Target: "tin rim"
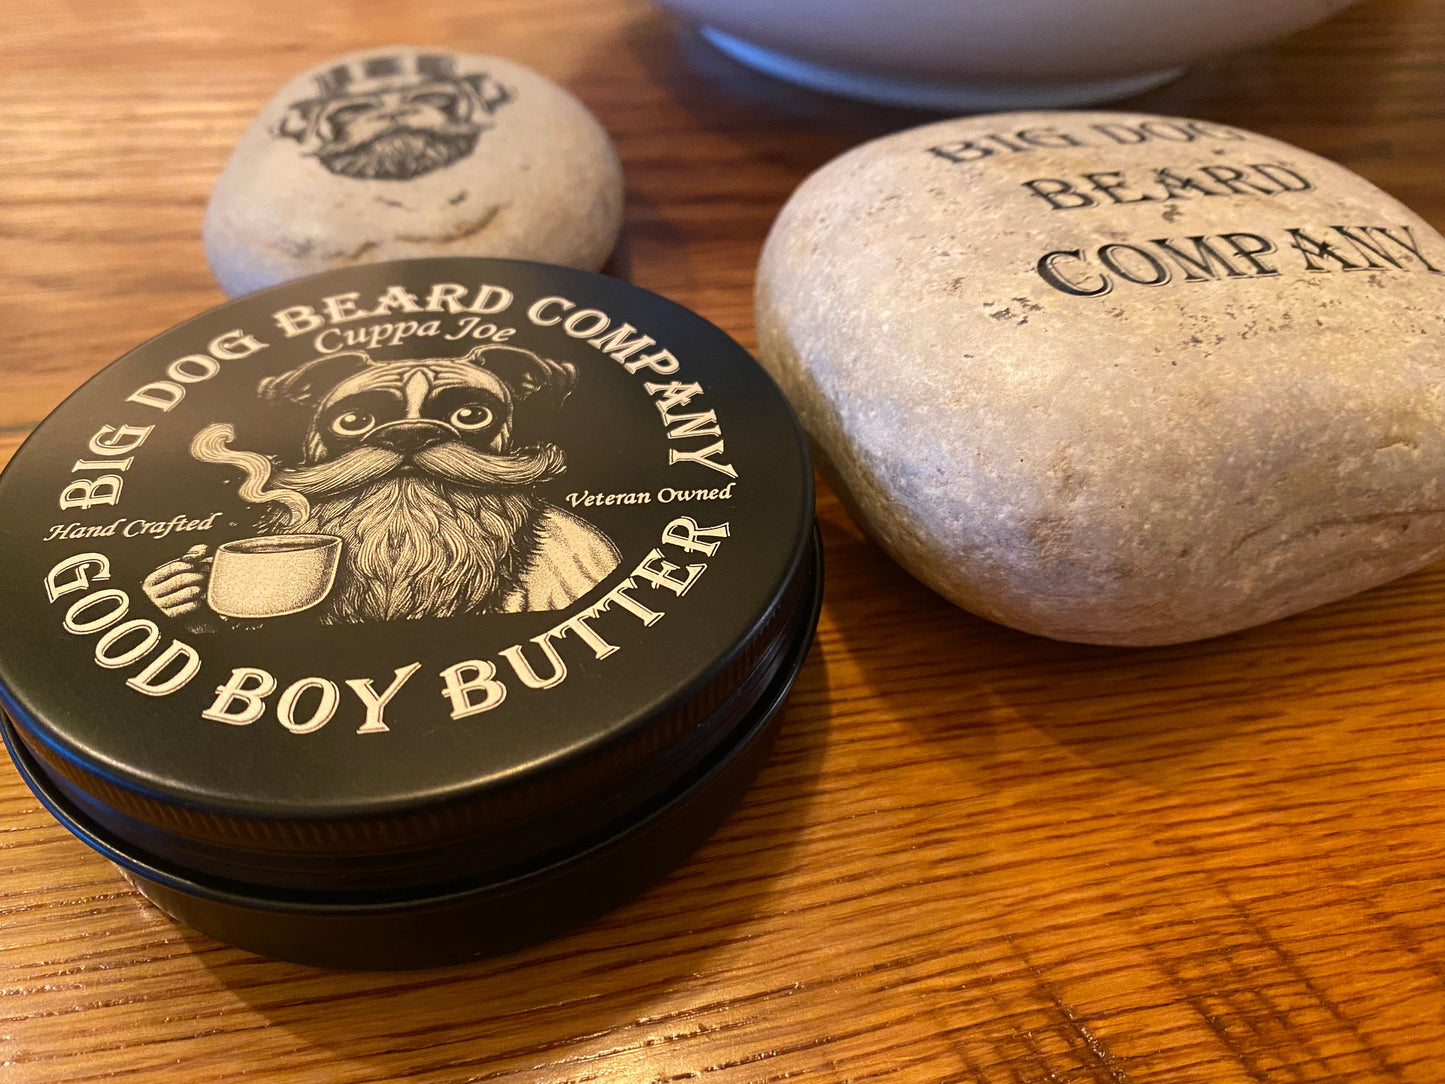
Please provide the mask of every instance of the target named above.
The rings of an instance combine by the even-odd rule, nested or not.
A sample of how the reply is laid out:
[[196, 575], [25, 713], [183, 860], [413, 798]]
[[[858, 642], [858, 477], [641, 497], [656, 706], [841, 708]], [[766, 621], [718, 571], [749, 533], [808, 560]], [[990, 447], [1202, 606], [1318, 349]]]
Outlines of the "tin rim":
[[[579, 833], [567, 809], [560, 818], [480, 828], [474, 835], [457, 835], [443, 845], [360, 856], [354, 863], [333, 854], [302, 851], [280, 855], [179, 833], [105, 802], [91, 780], [78, 781], [10, 715], [3, 710], [9, 744], [23, 749], [46, 791], [62, 801], [82, 823], [91, 824], [120, 851], [148, 853], [163, 867], [187, 867], [218, 881], [299, 893], [312, 891], [320, 873], [354, 891], [374, 890], [380, 885], [418, 889], [439, 881], [434, 871], [445, 870], [455, 879], [507, 876], [509, 871], [533, 866], [538, 855], [556, 854], [598, 834], [590, 825]], [[641, 772], [633, 770], [620, 786], [589, 799], [589, 815], [611, 826], [637, 815], [727, 744], [769, 695], [779, 676], [801, 662], [791, 649], [816, 623], [818, 602], [810, 596], [821, 591], [822, 556], [815, 526], [808, 541], [799, 548], [792, 572], [770, 610], [732, 652], [672, 706], [666, 726], [672, 736]], [[402, 809], [394, 815], [404, 818], [414, 812]]]
[[809, 580], [805, 619], [788, 651], [786, 664], [727, 744], [651, 808], [582, 847], [503, 881], [482, 882], [404, 899], [320, 899], [258, 893], [239, 886], [211, 883], [150, 862], [117, 845], [48, 787], [0, 711], [0, 733], [23, 780], [46, 809], [79, 840], [113, 862], [142, 895], [170, 917], [225, 943], [272, 958], [323, 967], [387, 970], [441, 966], [521, 948], [602, 915], [637, 894], [679, 864], [719, 826], [743, 796], [767, 757], [783, 718], [785, 702], [812, 646], [823, 593], [822, 553], [815, 529], [813, 542], [816, 557]]
[[789, 644], [782, 665], [764, 691], [729, 735], [730, 739], [664, 795], [641, 812], [606, 827], [589, 840], [561, 855], [550, 855], [534, 867], [502, 879], [445, 887], [441, 890], [400, 896], [365, 892], [355, 894], [247, 891], [266, 888], [190, 874], [130, 849], [78, 809], [43, 770], [16, 733], [8, 714], [0, 711], [0, 733], [24, 783], [57, 821], [78, 839], [134, 877], [155, 886], [213, 902], [280, 913], [325, 916], [393, 913], [469, 901], [497, 893], [524, 890], [529, 882], [542, 880], [569, 866], [603, 854], [639, 832], [666, 820], [676, 806], [715, 780], [742, 751], [770, 733], [803, 666], [814, 638], [823, 596], [823, 562], [821, 544], [815, 528], [812, 546], [814, 557], [807, 577], [806, 602], [799, 608], [803, 618]]

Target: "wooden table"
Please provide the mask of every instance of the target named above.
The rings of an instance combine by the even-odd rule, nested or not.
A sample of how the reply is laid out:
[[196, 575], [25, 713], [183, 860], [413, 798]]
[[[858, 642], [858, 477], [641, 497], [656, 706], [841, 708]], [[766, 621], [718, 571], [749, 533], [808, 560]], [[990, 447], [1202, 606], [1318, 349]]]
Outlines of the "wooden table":
[[[1046, 642], [993, 625], [943, 603], [882, 557], [824, 491], [819, 507], [830, 567], [819, 640], [794, 693], [780, 747], [742, 807], [695, 857], [663, 883], [608, 917], [527, 952], [449, 970], [400, 974], [331, 973], [259, 959], [183, 929], [148, 907], [113, 868], [57, 827], [6, 765], [0, 771], [0, 1082], [124, 1080], [314, 1082], [659, 1081], [1155, 1082], [1445, 1081], [1445, 567], [1246, 634], [1163, 650], [1110, 650]], [[629, 177], [628, 230], [614, 270], [689, 305], [752, 345], [751, 272], [770, 218], [803, 175], [858, 141], [931, 118], [797, 91], [738, 68], [642, 0], [493, 0], [283, 5], [207, 0], [16, 3], [0, 18], [0, 457], [81, 380], [137, 342], [222, 299], [203, 261], [198, 229], [210, 184], [255, 109], [293, 71], [348, 48], [407, 39], [511, 56], [570, 86], [614, 133]], [[1435, 0], [1376, 0], [1284, 43], [1205, 64], [1129, 107], [1218, 119], [1294, 142], [1357, 169], [1445, 228], [1445, 12]]]

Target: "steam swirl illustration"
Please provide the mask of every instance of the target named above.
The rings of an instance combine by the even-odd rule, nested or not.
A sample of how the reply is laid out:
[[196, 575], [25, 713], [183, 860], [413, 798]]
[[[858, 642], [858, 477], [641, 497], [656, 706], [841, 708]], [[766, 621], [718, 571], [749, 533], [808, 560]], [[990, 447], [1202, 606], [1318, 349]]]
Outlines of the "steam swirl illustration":
[[190, 446], [190, 454], [198, 461], [234, 466], [243, 471], [245, 477], [237, 492], [240, 497], [250, 503], [281, 503], [287, 510], [289, 518], [286, 527], [292, 528], [304, 523], [310, 515], [311, 509], [307, 498], [295, 490], [279, 486], [267, 488], [274, 468], [272, 462], [262, 454], [229, 448], [230, 443], [235, 437], [234, 426], [224, 423], [212, 423], [197, 433]]

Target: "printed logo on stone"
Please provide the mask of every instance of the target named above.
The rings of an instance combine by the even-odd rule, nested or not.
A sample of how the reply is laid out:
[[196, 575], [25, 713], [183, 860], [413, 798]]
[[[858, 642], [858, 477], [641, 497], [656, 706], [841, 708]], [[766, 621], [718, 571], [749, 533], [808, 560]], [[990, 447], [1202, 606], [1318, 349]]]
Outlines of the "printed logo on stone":
[[233, 449], [234, 429], [224, 422], [207, 425], [192, 439], [191, 456], [202, 462], [238, 468], [245, 474], [237, 495], [265, 507], [256, 537], [225, 543], [212, 555], [201, 545], [160, 566], [143, 581], [144, 591], [167, 616], [183, 620], [195, 632], [253, 625], [260, 620], [310, 610], [322, 624], [562, 609], [586, 594], [617, 567], [621, 555], [609, 537], [585, 520], [540, 498], [536, 487], [565, 471], [563, 450], [549, 441], [526, 443], [519, 436], [519, 412], [546, 418], [561, 406], [576, 384], [577, 368], [519, 348], [494, 344], [475, 348], [464, 357], [375, 362], [362, 350], [327, 355], [260, 382], [257, 391], [263, 403], [295, 403], [309, 412], [301, 462], [291, 465], [253, 451]]
[[410, 180], [451, 164], [473, 153], [481, 133], [491, 127], [488, 118], [515, 96], [486, 73], [458, 75], [454, 57], [438, 53], [414, 56], [377, 56], [337, 66], [315, 77], [318, 95], [292, 104], [275, 131], [278, 137], [294, 140], [333, 174], [364, 180]]

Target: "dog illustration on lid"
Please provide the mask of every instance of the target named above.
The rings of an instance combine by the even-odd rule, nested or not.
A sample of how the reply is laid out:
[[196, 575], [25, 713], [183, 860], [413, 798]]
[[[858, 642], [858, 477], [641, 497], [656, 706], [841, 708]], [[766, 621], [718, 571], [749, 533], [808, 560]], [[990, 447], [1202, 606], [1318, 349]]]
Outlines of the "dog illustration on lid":
[[[537, 487], [566, 470], [563, 450], [550, 441], [523, 443], [518, 430], [560, 408], [576, 383], [576, 367], [515, 347], [489, 344], [460, 357], [376, 362], [360, 350], [327, 355], [259, 383], [262, 402], [297, 404], [309, 412], [301, 462], [290, 467], [255, 452], [231, 449], [232, 426], [214, 423], [198, 433], [190, 448], [196, 459], [240, 468], [246, 476], [237, 494], [267, 507], [257, 530], [263, 536], [340, 540], [334, 586], [312, 612], [325, 624], [561, 609], [589, 592], [617, 567], [621, 556], [612, 541], [592, 524], [538, 496]], [[156, 568], [143, 582], [145, 592], [162, 612], [202, 632], [219, 627], [206, 590], [212, 567], [205, 546]]]
[[292, 104], [277, 127], [276, 135], [294, 140], [333, 174], [364, 180], [403, 181], [435, 171], [473, 153], [481, 133], [491, 126], [488, 118], [512, 99], [512, 92], [485, 73], [458, 75], [454, 57], [444, 54], [401, 54], [375, 56], [339, 65], [315, 77], [318, 95]]

